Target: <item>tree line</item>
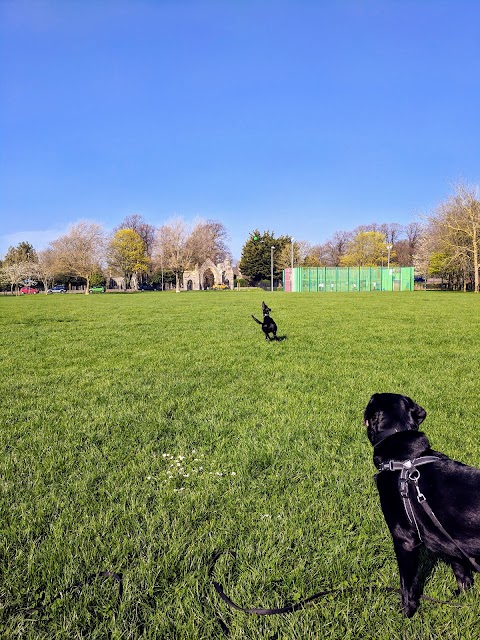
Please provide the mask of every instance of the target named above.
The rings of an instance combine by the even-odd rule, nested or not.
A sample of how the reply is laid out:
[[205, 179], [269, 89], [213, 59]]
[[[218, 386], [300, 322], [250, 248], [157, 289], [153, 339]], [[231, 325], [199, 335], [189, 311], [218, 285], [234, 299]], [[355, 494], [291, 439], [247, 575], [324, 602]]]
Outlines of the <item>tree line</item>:
[[242, 272], [251, 281], [268, 281], [271, 276], [272, 246], [274, 262], [274, 278], [278, 278], [282, 269], [294, 266], [322, 267], [327, 266], [413, 266], [417, 275], [425, 279], [436, 278], [441, 280], [444, 288], [455, 290], [468, 290], [479, 291], [480, 221], [480, 204], [478, 188], [459, 181], [453, 188], [452, 193], [429, 214], [407, 224], [388, 223], [361, 225], [350, 231], [337, 231], [325, 243], [313, 245], [305, 241], [295, 241], [290, 237], [283, 236], [276, 239], [270, 231], [262, 233], [254, 229], [244, 246], [239, 266]]
[[[447, 288], [479, 291], [480, 207], [477, 187], [458, 182], [448, 197], [432, 213], [405, 225], [394, 223], [375, 223], [359, 226], [350, 231], [337, 231], [323, 244], [313, 244], [287, 236], [275, 237], [274, 232], [253, 230], [244, 244], [238, 266], [245, 283], [254, 286], [270, 281], [273, 266], [274, 280], [279, 281], [283, 269], [293, 266], [414, 266], [417, 274], [425, 278], [440, 277]], [[46, 249], [37, 252], [27, 241], [10, 248], [0, 266], [1, 282], [16, 291], [22, 283], [42, 281], [45, 291], [55, 281], [67, 282], [75, 279], [83, 284], [87, 294], [91, 285], [121, 278], [123, 288], [137, 288], [140, 282], [150, 282], [161, 288], [174, 286], [179, 292], [184, 271], [204, 262], [208, 257], [216, 264], [231, 257], [226, 229], [221, 222], [200, 219], [189, 225], [180, 217], [158, 228], [149, 224], [137, 213], [125, 218], [120, 225], [109, 234], [99, 225], [83, 221], [71, 226], [68, 232], [51, 243]]]
[[108, 234], [101, 225], [85, 221], [71, 225], [67, 233], [54, 240], [43, 250], [37, 252], [29, 242], [22, 242], [16, 247], [10, 247], [0, 265], [0, 278], [4, 286], [9, 286], [12, 292], [18, 292], [21, 285], [42, 282], [45, 292], [55, 282], [82, 284], [87, 295], [93, 285], [109, 283], [113, 279], [121, 282], [121, 289], [136, 289], [142, 282], [148, 282], [162, 289], [174, 286], [180, 291], [180, 280], [184, 271], [192, 265], [202, 264], [208, 257], [218, 263], [231, 255], [227, 245], [227, 231], [221, 222], [199, 219], [191, 225], [178, 218], [158, 228], [148, 223], [138, 213], [126, 217], [118, 227]]

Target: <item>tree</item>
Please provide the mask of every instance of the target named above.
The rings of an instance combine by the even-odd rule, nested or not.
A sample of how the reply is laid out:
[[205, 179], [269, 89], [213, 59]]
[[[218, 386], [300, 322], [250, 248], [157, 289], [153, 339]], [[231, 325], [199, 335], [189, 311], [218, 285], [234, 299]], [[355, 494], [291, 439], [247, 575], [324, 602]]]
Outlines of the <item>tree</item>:
[[189, 241], [189, 230], [187, 225], [182, 218], [177, 218], [159, 228], [156, 241], [156, 261], [160, 264], [162, 269], [166, 268], [175, 273], [176, 292], [180, 292], [180, 278], [185, 270], [191, 265], [192, 258], [191, 247]]
[[15, 287], [17, 295], [20, 285], [27, 283], [32, 285], [36, 283], [36, 266], [38, 259], [36, 251], [30, 243], [24, 241], [19, 243], [16, 247], [10, 246], [6, 254], [2, 264], [2, 280], [10, 285], [11, 293]]
[[29, 279], [32, 274], [32, 263], [23, 261], [21, 262], [14, 262], [4, 263], [1, 270], [1, 279], [10, 285], [11, 294], [15, 287], [16, 295], [19, 295], [19, 286]]
[[414, 262], [414, 257], [417, 251], [418, 246], [422, 229], [420, 222], [412, 222], [402, 227], [402, 235], [407, 237], [399, 239], [397, 237], [393, 243], [396, 254], [396, 259], [399, 265], [404, 266], [413, 266]]
[[400, 239], [403, 229], [401, 225], [397, 223], [387, 223], [380, 225], [379, 231], [384, 233], [385, 240], [387, 244], [395, 245]]
[[230, 257], [230, 252], [227, 245], [228, 235], [227, 231], [223, 224], [219, 221], [207, 220], [205, 221], [200, 219], [196, 221], [187, 241], [188, 247], [191, 258], [192, 264], [203, 264], [208, 257], [216, 264]]
[[[343, 266], [375, 266], [381, 264], [382, 260], [382, 255], [386, 255], [385, 237], [383, 233], [376, 231], [359, 232], [347, 245], [346, 253], [341, 257], [340, 264]], [[394, 256], [393, 250], [390, 255], [391, 260]]]
[[31, 244], [27, 242], [23, 241], [18, 244], [17, 247], [10, 246], [4, 259], [4, 264], [23, 263], [34, 263], [37, 259], [37, 255], [35, 250]]
[[247, 276], [251, 284], [256, 285], [263, 280], [270, 280], [271, 276], [271, 269], [272, 245], [274, 248], [273, 254], [274, 260], [274, 278], [278, 280], [281, 270], [279, 266], [279, 260], [286, 246], [291, 246], [291, 238], [287, 236], [281, 236], [277, 238], [269, 231], [265, 231], [262, 235], [257, 229], [251, 233], [242, 250], [242, 256], [239, 263], [239, 267], [243, 275]]
[[73, 275], [85, 280], [86, 284], [85, 294], [89, 294], [90, 280], [93, 273], [97, 272], [102, 261], [105, 241], [103, 228], [98, 224], [81, 221], [70, 227], [69, 232], [51, 243], [51, 248], [55, 257], [56, 271]]
[[449, 263], [463, 273], [464, 288], [468, 279], [473, 276], [475, 293], [479, 291], [479, 262], [480, 240], [480, 202], [478, 198], [478, 187], [470, 187], [462, 182], [456, 185], [454, 193], [442, 204], [437, 209], [428, 219], [432, 228], [438, 229], [438, 240], [441, 252], [449, 257]]
[[335, 235], [322, 246], [321, 257], [318, 258], [328, 266], [339, 266], [342, 258], [346, 251], [348, 243], [352, 240], [352, 232], [338, 231], [333, 234]]
[[145, 243], [138, 233], [132, 229], [120, 229], [114, 235], [109, 244], [107, 252], [107, 260], [110, 267], [120, 273], [125, 279], [125, 283], [128, 289], [132, 283], [135, 289], [138, 284], [138, 274], [146, 272], [149, 265], [149, 260], [147, 255]]
[[[279, 242], [277, 238], [275, 248], [275, 252], [274, 256], [275, 260], [275, 268], [281, 270], [292, 267], [292, 256], [293, 258], [293, 267], [298, 266], [304, 262], [305, 256], [309, 254], [311, 247], [307, 242], [300, 240], [291, 242], [292, 240], [285, 242]], [[293, 257], [292, 254], [292, 249], [293, 251]], [[279, 246], [278, 251], [277, 246]]]
[[113, 231], [116, 232], [123, 229], [131, 229], [139, 235], [145, 244], [145, 250], [148, 257], [152, 257], [155, 245], [156, 234], [156, 230], [154, 226], [145, 222], [144, 218], [139, 214], [134, 213], [125, 217], [121, 224]]
[[35, 273], [37, 278], [43, 283], [45, 294], [47, 294], [49, 286], [53, 283], [56, 273], [56, 262], [54, 252], [51, 248], [48, 248], [39, 252], [37, 261], [35, 265]]

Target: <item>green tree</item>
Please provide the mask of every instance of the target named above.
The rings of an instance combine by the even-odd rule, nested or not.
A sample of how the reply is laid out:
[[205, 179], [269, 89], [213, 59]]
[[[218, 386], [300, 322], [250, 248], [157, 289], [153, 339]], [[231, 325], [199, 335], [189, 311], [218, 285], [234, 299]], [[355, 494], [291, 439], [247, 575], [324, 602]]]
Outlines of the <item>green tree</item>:
[[286, 246], [291, 244], [291, 237], [287, 236], [281, 236], [276, 239], [271, 231], [264, 231], [262, 235], [257, 228], [256, 230], [252, 231], [242, 250], [242, 254], [239, 266], [241, 273], [248, 278], [250, 284], [256, 285], [263, 280], [270, 280], [271, 276], [271, 267], [272, 247], [274, 247], [273, 251], [274, 265], [274, 279], [279, 279], [282, 269], [281, 262], [285, 260], [286, 250]]
[[138, 274], [144, 273], [148, 270], [149, 262], [144, 241], [137, 232], [132, 229], [120, 229], [114, 235], [109, 244], [107, 255], [107, 260], [110, 268], [120, 273], [125, 279], [125, 284], [128, 289], [131, 285], [136, 288], [138, 282]]
[[[360, 231], [347, 245], [345, 254], [340, 258], [340, 266], [375, 266], [382, 263], [382, 257], [387, 255], [387, 251], [384, 233], [375, 231]], [[395, 255], [394, 251], [391, 251], [390, 256], [391, 262]]]
[[19, 243], [16, 247], [10, 246], [4, 259], [4, 264], [14, 264], [24, 262], [28, 263], [28, 262], [32, 263], [37, 261], [37, 256], [36, 252], [34, 248], [29, 242], [24, 241]]

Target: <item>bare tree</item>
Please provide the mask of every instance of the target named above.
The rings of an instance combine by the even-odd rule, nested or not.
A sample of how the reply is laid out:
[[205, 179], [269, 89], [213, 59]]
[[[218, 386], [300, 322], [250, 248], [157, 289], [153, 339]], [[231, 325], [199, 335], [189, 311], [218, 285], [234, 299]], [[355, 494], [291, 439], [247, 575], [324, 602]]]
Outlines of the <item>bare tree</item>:
[[98, 224], [81, 221], [70, 227], [69, 232], [51, 243], [51, 248], [54, 253], [57, 271], [71, 274], [86, 280], [85, 294], [89, 294], [91, 276], [97, 272], [102, 261], [105, 239], [103, 228]]
[[156, 257], [162, 268], [166, 268], [174, 272], [176, 281], [176, 292], [180, 292], [180, 278], [184, 271], [191, 265], [192, 259], [192, 251], [189, 242], [190, 235], [188, 226], [182, 218], [177, 218], [162, 226], [158, 231], [156, 245]]
[[469, 271], [473, 272], [474, 288], [475, 293], [479, 291], [479, 261], [480, 239], [480, 202], [478, 198], [478, 187], [472, 187], [462, 183], [458, 183], [453, 194], [437, 208], [436, 212], [428, 218], [431, 225], [440, 230], [439, 237], [442, 251], [450, 257], [450, 262], [456, 265], [463, 272], [465, 287]]
[[45, 294], [48, 294], [48, 289], [50, 284], [53, 284], [54, 279], [57, 272], [54, 251], [50, 248], [43, 250], [38, 253], [38, 259], [35, 265], [35, 269], [36, 277], [43, 282]]
[[339, 266], [342, 258], [346, 251], [348, 243], [350, 242], [354, 235], [352, 232], [338, 231], [334, 233], [331, 239], [326, 242], [323, 246], [324, 250], [324, 258], [326, 266]]
[[402, 226], [397, 223], [384, 223], [386, 224], [380, 225], [383, 229], [385, 233], [385, 239], [386, 243], [394, 245], [400, 240], [403, 230]]
[[326, 244], [311, 245], [308, 243], [304, 242], [299, 252], [302, 266], [309, 267], [318, 267], [327, 265], [328, 259], [328, 248]]
[[228, 235], [227, 230], [221, 222], [217, 221], [200, 219], [196, 221], [187, 241], [192, 263], [203, 264], [208, 257], [216, 264], [232, 256], [227, 245]]
[[276, 249], [275, 264], [276, 270], [281, 270], [292, 267], [292, 261], [294, 267], [304, 263], [305, 258], [312, 249], [311, 245], [305, 241], [300, 240], [296, 241], [293, 240], [289, 237], [287, 242], [278, 242], [277, 238], [275, 241], [275, 246], [279, 245], [278, 252]]

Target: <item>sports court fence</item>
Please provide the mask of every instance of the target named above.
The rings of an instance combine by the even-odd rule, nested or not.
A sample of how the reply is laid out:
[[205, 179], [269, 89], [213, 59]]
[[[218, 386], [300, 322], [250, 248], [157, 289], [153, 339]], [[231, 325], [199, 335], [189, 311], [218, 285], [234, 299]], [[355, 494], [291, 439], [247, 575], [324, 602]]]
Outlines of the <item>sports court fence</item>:
[[414, 291], [414, 267], [298, 267], [283, 269], [283, 291], [300, 292], [336, 292], [365, 291]]

